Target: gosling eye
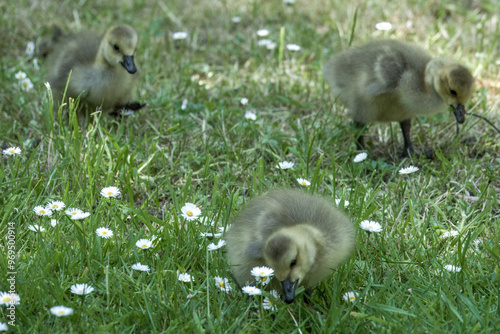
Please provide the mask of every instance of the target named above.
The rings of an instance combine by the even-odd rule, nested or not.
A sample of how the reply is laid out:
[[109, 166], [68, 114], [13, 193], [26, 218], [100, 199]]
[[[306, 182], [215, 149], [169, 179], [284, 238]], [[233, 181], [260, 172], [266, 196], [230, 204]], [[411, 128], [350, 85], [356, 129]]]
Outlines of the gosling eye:
[[451, 95], [456, 96], [457, 96], [457, 92], [455, 90], [451, 89], [449, 91]]
[[115, 51], [119, 51], [120, 49], [118, 45], [116, 44], [114, 44], [113, 47]]
[[293, 261], [292, 259], [292, 262], [290, 264], [290, 268], [292, 268], [296, 265], [297, 261], [295, 258]]

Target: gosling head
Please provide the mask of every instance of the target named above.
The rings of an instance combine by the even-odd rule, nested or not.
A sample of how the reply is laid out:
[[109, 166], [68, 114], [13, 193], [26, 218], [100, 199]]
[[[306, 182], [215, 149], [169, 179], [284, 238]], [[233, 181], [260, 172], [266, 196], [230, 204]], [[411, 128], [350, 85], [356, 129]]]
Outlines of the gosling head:
[[138, 41], [138, 35], [132, 27], [125, 25], [120, 25], [109, 28], [106, 32], [101, 43], [101, 47], [106, 61], [112, 66], [117, 66], [118, 64], [122, 66], [131, 74], [138, 72], [134, 60], [134, 56]]
[[465, 108], [464, 106], [471, 96], [474, 88], [474, 80], [468, 69], [458, 63], [438, 58], [432, 60], [427, 67], [426, 74], [432, 76], [433, 80], [433, 85], [437, 92], [445, 102], [445, 103], [453, 108], [456, 119], [458, 123], [463, 123], [465, 120]]
[[312, 240], [306, 239], [292, 230], [285, 228], [271, 235], [266, 242], [263, 249], [263, 254], [266, 265], [274, 269], [274, 275], [281, 283], [285, 302], [290, 303], [294, 301], [296, 287], [301, 284], [311, 269], [314, 264], [317, 250], [315, 244]]

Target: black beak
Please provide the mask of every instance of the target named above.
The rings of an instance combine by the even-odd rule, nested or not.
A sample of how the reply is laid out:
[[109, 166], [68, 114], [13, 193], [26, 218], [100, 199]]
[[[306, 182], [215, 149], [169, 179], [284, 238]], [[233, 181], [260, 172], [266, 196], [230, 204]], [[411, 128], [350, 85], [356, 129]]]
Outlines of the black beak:
[[133, 56], [129, 56], [125, 55], [123, 57], [123, 61], [119, 63], [131, 74], [133, 74], [137, 72], [137, 69], [134, 62]]
[[465, 109], [464, 105], [460, 104], [457, 104], [459, 105], [455, 108], [453, 105], [452, 107], [454, 111], [454, 114], [456, 118], [456, 121], [461, 124], [465, 122]]
[[298, 279], [294, 282], [292, 282], [290, 278], [285, 279], [287, 280], [281, 281], [283, 292], [284, 297], [284, 301], [289, 304], [293, 302], [295, 294], [295, 291], [298, 284]]

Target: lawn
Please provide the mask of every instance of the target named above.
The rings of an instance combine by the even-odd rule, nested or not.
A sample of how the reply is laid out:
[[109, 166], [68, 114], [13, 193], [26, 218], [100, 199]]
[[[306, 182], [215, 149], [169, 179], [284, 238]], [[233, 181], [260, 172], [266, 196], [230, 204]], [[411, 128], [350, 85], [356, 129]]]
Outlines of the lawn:
[[[455, 118], [450, 111], [413, 120], [412, 139], [417, 150], [434, 149], [435, 159], [397, 157], [403, 145], [398, 124], [372, 124], [367, 131], [367, 159], [358, 162], [353, 127], [344, 106], [335, 100], [322, 77], [322, 63], [338, 51], [377, 38], [396, 38], [416, 43], [435, 55], [455, 59], [471, 69], [477, 86], [467, 108], [500, 126], [500, 5], [495, 1], [393, 1], [297, 0], [290, 6], [281, 1], [203, 0], [76, 1], [22, 0], [1, 2], [0, 148], [20, 147], [20, 154], [2, 154], [0, 166], [0, 233], [2, 237], [0, 292], [14, 291], [20, 297], [16, 307], [8, 307], [9, 295], [0, 294], [0, 320], [12, 333], [319, 333], [497, 333], [500, 328], [500, 135], [480, 118], [468, 117], [457, 133]], [[302, 302], [303, 288], [290, 306], [268, 295], [244, 297], [229, 271], [221, 236], [204, 235], [224, 231], [248, 200], [278, 187], [297, 188], [329, 199], [350, 217], [357, 230], [356, 252], [315, 289], [311, 307]], [[140, 36], [136, 62], [142, 73], [136, 96], [148, 106], [131, 116], [118, 118], [99, 112], [78, 115], [74, 107], [55, 110], [43, 60], [25, 52], [29, 40], [37, 44], [50, 37], [54, 24], [66, 31], [92, 30], [100, 32], [117, 23], [131, 24]], [[63, 201], [64, 209], [43, 214], [39, 209], [54, 201]], [[380, 223], [382, 232], [369, 232], [358, 227], [366, 220]], [[198, 219], [192, 219], [182, 211], [187, 202], [201, 210]], [[59, 317], [50, 312], [53, 306], [70, 307], [73, 314]], [[34, 87], [19, 85], [18, 71], [24, 72]], [[115, 197], [101, 194], [104, 187], [116, 187], [120, 194]], [[67, 209], [79, 209], [88, 214], [71, 219]], [[295, 163], [289, 170], [275, 167], [283, 160]], [[374, 26], [382, 21], [391, 23], [390, 30], [379, 30]], [[215, 276], [228, 279], [225, 291], [216, 283]], [[88, 294], [78, 294], [77, 284], [86, 284]], [[274, 309], [263, 308], [266, 297], [274, 301]], [[260, 45], [263, 37], [275, 43], [274, 48]], [[173, 39], [174, 32], [187, 32], [186, 39]], [[406, 175], [399, 171], [413, 166], [419, 169]], [[269, 36], [258, 37], [257, 30], [268, 29]], [[299, 177], [311, 182], [307, 187], [296, 181]], [[148, 271], [140, 271], [137, 262], [148, 266]]]

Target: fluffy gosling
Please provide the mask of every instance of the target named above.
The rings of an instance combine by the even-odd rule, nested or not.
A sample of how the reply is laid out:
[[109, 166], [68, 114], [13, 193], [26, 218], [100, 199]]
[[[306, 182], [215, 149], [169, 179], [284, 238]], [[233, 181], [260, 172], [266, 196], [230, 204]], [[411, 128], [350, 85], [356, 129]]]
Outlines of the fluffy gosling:
[[48, 61], [48, 70], [49, 82], [59, 102], [61, 101], [71, 71], [71, 75], [65, 96], [74, 98], [81, 97], [89, 106], [94, 108], [100, 106], [105, 110], [113, 109], [118, 110], [123, 108], [135, 110], [139, 109], [145, 105], [133, 101], [133, 94], [139, 75], [134, 59], [138, 41], [137, 33], [133, 28], [127, 25], [118, 25], [110, 28], [102, 36], [89, 32], [82, 32], [74, 34], [64, 35], [58, 30], [54, 35], [51, 42], [45, 44], [45, 49], [42, 53], [47, 55]]
[[307, 290], [308, 295], [312, 294], [313, 288], [330, 274], [334, 268], [352, 253], [355, 243], [355, 230], [349, 219], [326, 199], [293, 190], [278, 190], [252, 200], [239, 214], [226, 234], [227, 256], [232, 267], [232, 272], [239, 285], [255, 283], [255, 279], [250, 273], [252, 268], [259, 266], [267, 266], [274, 269], [275, 277], [273, 287], [279, 290], [281, 284], [285, 302], [291, 303], [294, 299], [297, 286], [304, 286]]
[[[345, 103], [356, 126], [362, 127], [371, 122], [400, 122], [404, 140], [404, 150], [402, 156], [412, 156], [414, 151], [410, 138], [411, 120], [414, 116], [436, 113], [448, 106], [452, 106], [458, 124], [465, 121], [465, 104], [473, 94], [474, 80], [468, 69], [456, 62], [441, 58], [432, 58], [427, 52], [412, 44], [395, 40], [378, 40], [350, 49], [335, 56], [324, 65], [324, 77], [340, 100]], [[365, 148], [361, 131], [356, 143], [359, 149]]]

